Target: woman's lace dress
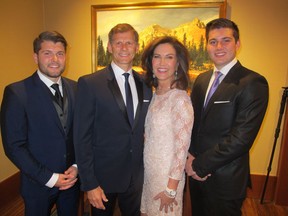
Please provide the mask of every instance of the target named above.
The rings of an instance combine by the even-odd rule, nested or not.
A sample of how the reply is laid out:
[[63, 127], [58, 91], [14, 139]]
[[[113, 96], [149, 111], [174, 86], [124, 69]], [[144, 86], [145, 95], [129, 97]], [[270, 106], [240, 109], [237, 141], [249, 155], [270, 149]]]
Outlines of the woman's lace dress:
[[[145, 126], [144, 162], [144, 182], [141, 207], [141, 212], [145, 213], [149, 216], [159, 216], [163, 215], [168, 216], [182, 216], [183, 192], [185, 180], [184, 170], [188, 149], [189, 148], [194, 116], [193, 108], [189, 97], [186, 91], [177, 89], [173, 89], [160, 96], [154, 93], [147, 115]], [[153, 199], [157, 194], [165, 190], [167, 186], [169, 178], [180, 180], [177, 190], [177, 194], [176, 198], [178, 205], [173, 207], [173, 212], [169, 210], [167, 215], [164, 210], [159, 211], [160, 203], [160, 199], [156, 200]]]

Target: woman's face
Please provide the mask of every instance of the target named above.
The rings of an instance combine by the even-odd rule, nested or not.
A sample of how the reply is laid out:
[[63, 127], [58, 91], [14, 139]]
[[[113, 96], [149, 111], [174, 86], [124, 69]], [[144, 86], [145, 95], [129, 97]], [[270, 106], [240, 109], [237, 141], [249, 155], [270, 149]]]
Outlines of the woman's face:
[[152, 61], [153, 72], [156, 77], [157, 77], [158, 81], [159, 84], [164, 83], [166, 83], [170, 85], [171, 83], [174, 79], [174, 74], [178, 67], [178, 62], [176, 54], [176, 51], [172, 45], [168, 43], [163, 43], [165, 44], [159, 44], [155, 49], [153, 54]]

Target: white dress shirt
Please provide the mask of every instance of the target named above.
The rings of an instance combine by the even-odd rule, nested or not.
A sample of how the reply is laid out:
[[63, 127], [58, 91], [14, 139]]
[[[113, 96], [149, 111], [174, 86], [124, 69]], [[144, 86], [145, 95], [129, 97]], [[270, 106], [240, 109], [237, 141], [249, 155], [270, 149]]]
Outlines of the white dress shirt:
[[[114, 72], [114, 74], [121, 92], [123, 99], [126, 105], [126, 101], [125, 84], [125, 78], [123, 75], [124, 72], [125, 74], [125, 71], [118, 66], [112, 61], [111, 65]], [[130, 70], [126, 72], [130, 74], [128, 81], [129, 82], [132, 94], [133, 103], [134, 113], [134, 118], [135, 116], [138, 104], [138, 96], [134, 78], [133, 76], [132, 69], [130, 69]]]
[[215, 73], [216, 71], [220, 71], [222, 74], [222, 75], [219, 79], [219, 85], [225, 77], [233, 66], [237, 63], [237, 59], [235, 57], [231, 62], [226, 65], [220, 70], [218, 70], [214, 65], [214, 69], [211, 77], [210, 80], [206, 93], [204, 103], [205, 104], [207, 97], [209, 91], [215, 78]]

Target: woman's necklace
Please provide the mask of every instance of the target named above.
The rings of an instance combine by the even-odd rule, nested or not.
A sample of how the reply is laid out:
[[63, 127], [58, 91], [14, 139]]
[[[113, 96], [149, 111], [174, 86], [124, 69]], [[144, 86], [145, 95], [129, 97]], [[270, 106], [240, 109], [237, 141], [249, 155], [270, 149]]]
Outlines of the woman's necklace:
[[171, 87], [170, 86], [165, 88], [166, 87], [159, 87], [159, 85], [156, 89], [156, 94], [158, 95], [162, 95], [166, 93], [171, 90]]

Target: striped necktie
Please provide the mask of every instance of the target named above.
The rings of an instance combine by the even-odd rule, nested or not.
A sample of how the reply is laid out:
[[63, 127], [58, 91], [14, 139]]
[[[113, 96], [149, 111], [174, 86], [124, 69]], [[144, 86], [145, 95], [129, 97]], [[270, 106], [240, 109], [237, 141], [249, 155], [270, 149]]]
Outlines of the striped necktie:
[[55, 96], [56, 101], [61, 108], [62, 110], [63, 108], [63, 96], [62, 98], [61, 93], [59, 88], [59, 84], [55, 83], [51, 85], [51, 89], [52, 87], [55, 91], [54, 98]]

